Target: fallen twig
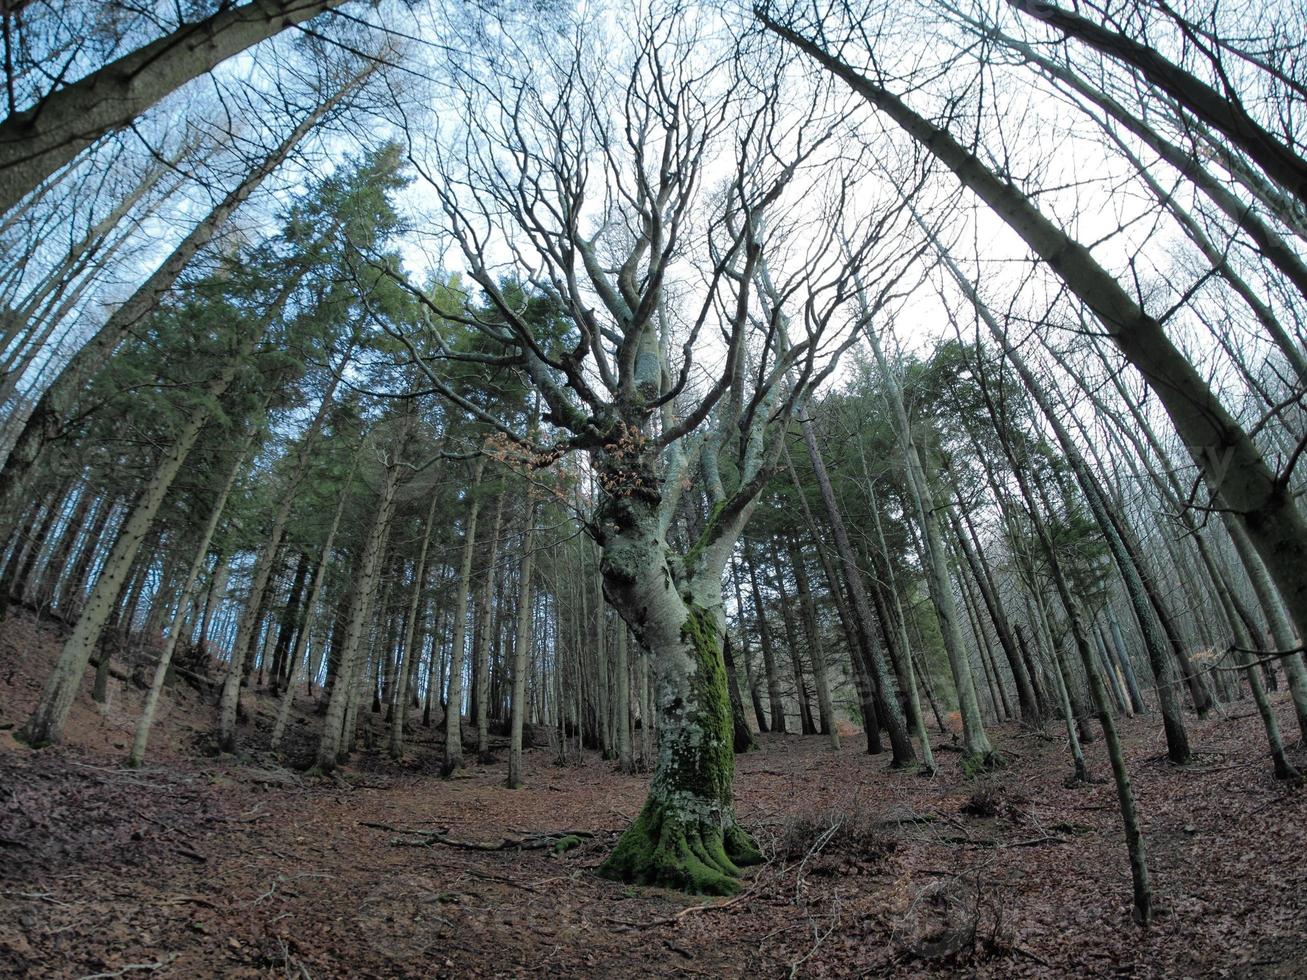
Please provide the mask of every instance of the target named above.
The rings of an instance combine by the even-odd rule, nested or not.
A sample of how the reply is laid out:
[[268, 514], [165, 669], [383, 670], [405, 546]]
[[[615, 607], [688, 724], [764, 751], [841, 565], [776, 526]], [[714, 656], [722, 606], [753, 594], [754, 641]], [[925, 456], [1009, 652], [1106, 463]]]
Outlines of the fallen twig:
[[735, 905], [754, 894], [760, 886], [756, 883], [738, 895], [724, 902], [710, 903], [687, 907], [672, 916], [643, 922], [624, 920], [612, 917], [604, 917], [606, 922], [631, 928], [652, 928], [664, 925], [678, 924], [686, 916], [696, 912], [717, 911], [724, 910]]
[[174, 953], [161, 960], [151, 963], [129, 964], [115, 971], [95, 973], [84, 976], [78, 980], [106, 980], [110, 978], [120, 977], [129, 972], [154, 971], [164, 968], [177, 958], [178, 954]]

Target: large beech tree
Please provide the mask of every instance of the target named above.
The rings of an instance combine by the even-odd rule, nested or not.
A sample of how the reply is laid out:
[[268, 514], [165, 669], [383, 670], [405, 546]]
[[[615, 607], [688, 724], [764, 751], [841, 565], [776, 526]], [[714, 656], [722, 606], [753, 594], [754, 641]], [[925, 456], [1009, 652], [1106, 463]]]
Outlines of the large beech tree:
[[[412, 160], [437, 195], [470, 277], [485, 293], [494, 317], [438, 306], [432, 324], [464, 321], [499, 349], [477, 356], [444, 345], [438, 330], [402, 337], [427, 370], [431, 386], [460, 408], [500, 431], [507, 444], [541, 466], [571, 451], [584, 452], [600, 492], [586, 526], [600, 547], [604, 596], [654, 658], [658, 753], [648, 801], [602, 869], [615, 878], [711, 893], [734, 892], [740, 866], [759, 860], [758, 850], [734, 816], [732, 726], [723, 648], [723, 570], [779, 458], [786, 417], [852, 340], [852, 267], [892, 268], [872, 251], [903, 230], [898, 205], [880, 210], [848, 198], [851, 164], [830, 155], [831, 137], [849, 109], [823, 82], [797, 93], [783, 89], [784, 66], [769, 56], [709, 40], [730, 28], [707, 12], [670, 7], [643, 12], [618, 33], [578, 32], [563, 45], [507, 23], [493, 78], [468, 65], [454, 98], [467, 129]], [[433, 365], [443, 356], [513, 366], [540, 395], [545, 410], [538, 440], [489, 416]], [[507, 273], [558, 304], [566, 329], [546, 337], [502, 282]]]

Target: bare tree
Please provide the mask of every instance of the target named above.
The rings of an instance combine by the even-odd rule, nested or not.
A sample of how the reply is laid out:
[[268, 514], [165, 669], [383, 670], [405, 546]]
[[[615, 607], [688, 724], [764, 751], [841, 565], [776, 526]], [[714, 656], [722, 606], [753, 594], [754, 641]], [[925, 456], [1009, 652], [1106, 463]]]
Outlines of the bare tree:
[[[605, 596], [655, 660], [658, 738], [656, 767], [647, 804], [603, 868], [611, 876], [708, 892], [734, 892], [739, 866], [760, 858], [732, 807], [732, 727], [722, 645], [724, 567], [775, 466], [792, 406], [828, 372], [853, 335], [849, 329], [850, 268], [890, 234], [885, 222], [845, 220], [855, 247], [846, 257], [836, 243], [834, 215], [856, 212], [835, 137], [848, 109], [824, 84], [789, 93], [774, 55], [719, 42], [729, 22], [709, 30], [676, 4], [644, 11], [610, 33], [572, 28], [542, 36], [523, 24], [499, 23], [494, 77], [465, 65], [453, 95], [464, 129], [425, 149], [411, 130], [414, 163], [438, 196], [453, 238], [494, 312], [490, 317], [441, 308], [434, 320], [461, 320], [499, 352], [482, 356], [454, 350], [438, 336], [423, 338], [441, 356], [513, 365], [543, 399], [548, 435], [536, 441], [487, 414], [432, 369], [431, 386], [541, 466], [574, 449], [587, 454], [601, 493], [586, 526], [600, 546]], [[557, 304], [561, 317], [551, 337], [504, 284], [506, 276]], [[766, 251], [779, 303], [760, 298], [753, 286]], [[680, 516], [698, 511], [693, 535]]]

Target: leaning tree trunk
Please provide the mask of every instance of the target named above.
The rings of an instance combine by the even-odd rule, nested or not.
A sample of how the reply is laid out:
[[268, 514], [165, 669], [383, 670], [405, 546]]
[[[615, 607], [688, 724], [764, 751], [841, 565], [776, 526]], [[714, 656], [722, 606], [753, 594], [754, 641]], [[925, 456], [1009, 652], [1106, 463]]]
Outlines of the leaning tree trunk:
[[877, 332], [867, 323], [864, 330], [881, 373], [885, 394], [893, 415], [908, 478], [907, 482], [924, 539], [923, 555], [929, 588], [955, 684], [963, 730], [964, 767], [985, 767], [997, 760], [983, 723], [972, 670], [962, 643], [960, 622], [947, 567], [946, 555], [937, 512], [923, 463], [912, 434], [911, 424], [897, 383], [884, 356]]
[[41, 99], [35, 106], [13, 114], [0, 123], [0, 212], [7, 211], [49, 176], [106, 133], [126, 127], [144, 111], [181, 86], [207, 72], [226, 59], [324, 11], [340, 5], [345, 0], [254, 0], [242, 6], [221, 5], [219, 11], [204, 20], [187, 24]]
[[1238, 98], [1229, 98], [1166, 58], [1159, 52], [1123, 34], [1114, 32], [1077, 14], [1060, 9], [1044, 0], [1012, 0], [1014, 6], [1069, 37], [1073, 37], [1133, 69], [1205, 123], [1216, 129], [1242, 150], [1274, 180], [1301, 202], [1307, 203], [1307, 161], [1285, 142], [1261, 126], [1244, 108]]
[[70, 360], [38, 400], [0, 469], [0, 539], [11, 521], [17, 504], [29, 490], [32, 473], [44, 447], [63, 430], [75, 401], [92, 377], [102, 368], [123, 339], [150, 314], [198, 254], [211, 242], [229, 218], [287, 158], [294, 148], [361, 79], [361, 75], [307, 115], [275, 149], [261, 160], [205, 217], [198, 222], [151, 275], [105, 321], [86, 344]]
[[[220, 697], [217, 738], [220, 749], [225, 752], [235, 751], [240, 691], [246, 675], [249, 652], [258, 635], [258, 628], [265, 610], [268, 586], [297, 494], [309, 467], [313, 446], [330, 410], [340, 376], [334, 373], [332, 380], [324, 393], [316, 413], [301, 439], [287, 484], [281, 491], [279, 503], [267, 535], [257, 557], [251, 579], [250, 591], [238, 627]], [[274, 307], [279, 307], [290, 295], [285, 288]]]
[[999, 176], [943, 129], [914, 111], [901, 99], [798, 33], [760, 13], [763, 24], [808, 54], [886, 115], [937, 159], [994, 211], [1097, 317], [1127, 360], [1137, 369], [1163, 405], [1181, 439], [1196, 450], [1207, 486], [1238, 514], [1280, 592], [1300, 635], [1307, 634], [1307, 525], [1286, 482], [1271, 469], [1251, 435], [1233, 417], [1204, 378], [1166, 334], [1163, 323], [1145, 311], [1086, 247], [1063, 232], [1015, 185]]
[[1025, 388], [1051, 426], [1114, 559], [1139, 623], [1155, 678], [1169, 758], [1176, 764], [1186, 764], [1192, 756], [1181, 708], [1174, 684], [1174, 673], [1166, 656], [1165, 641], [1135, 564], [1119, 534], [1119, 524], [1086, 462], [1054, 409], [1037, 377], [1010, 342], [1006, 333], [948, 253], [936, 243], [941, 259], [1017, 372]]
[[[877, 708], [890, 738], [894, 768], [907, 768], [916, 764], [916, 756], [893, 682], [875, 638], [874, 619], [853, 551], [816, 436], [811, 420], [803, 416], [801, 429], [835, 543], [845, 584], [852, 598], [852, 612], [872, 681], [879, 693]], [[985, 742], [986, 756], [991, 752]]]

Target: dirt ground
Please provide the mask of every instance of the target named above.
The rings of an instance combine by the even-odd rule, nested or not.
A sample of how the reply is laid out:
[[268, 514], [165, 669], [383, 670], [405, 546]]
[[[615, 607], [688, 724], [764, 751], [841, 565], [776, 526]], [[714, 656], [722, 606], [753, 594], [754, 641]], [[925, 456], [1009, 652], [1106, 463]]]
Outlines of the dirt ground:
[[[644, 799], [645, 777], [620, 775], [592, 753], [579, 765], [557, 766], [545, 747], [526, 754], [527, 788], [506, 790], [504, 762], [480, 764], [450, 782], [437, 777], [435, 734], [418, 726], [410, 759], [399, 765], [367, 751], [331, 780], [309, 778], [263, 753], [275, 700], [249, 693], [242, 757], [208, 757], [202, 752], [214, 708], [185, 685], [170, 692], [146, 769], [121, 769], [140, 698], [139, 689], [115, 679], [107, 707], [80, 698], [64, 746], [33, 753], [11, 739], [38, 691], [55, 646], [52, 631], [24, 617], [0, 627], [0, 842], [0, 975], [43, 977], [322, 977], [981, 976], [1188, 976], [1299, 977], [1307, 973], [1307, 790], [1273, 781], [1250, 701], [1190, 728], [1201, 759], [1183, 770], [1167, 765], [1155, 717], [1123, 723], [1143, 818], [1159, 916], [1149, 929], [1131, 922], [1129, 869], [1102, 743], [1086, 747], [1097, 785], [1067, 789], [1068, 760], [1061, 740], [1004, 726], [995, 733], [1009, 766], [983, 780], [963, 780], [956, 752], [939, 751], [942, 773], [932, 779], [888, 772], [887, 757], [868, 757], [854, 735], [834, 754], [820, 737], [764, 736], [763, 750], [737, 760], [737, 809], [768, 857], [737, 898], [709, 900], [601, 880], [594, 871]], [[480, 850], [466, 846], [548, 842], [567, 830], [590, 835], [559, 856], [551, 848]], [[303, 757], [317, 723], [305, 698], [288, 761]], [[1286, 733], [1294, 729], [1283, 692], [1275, 697]]]

